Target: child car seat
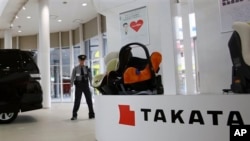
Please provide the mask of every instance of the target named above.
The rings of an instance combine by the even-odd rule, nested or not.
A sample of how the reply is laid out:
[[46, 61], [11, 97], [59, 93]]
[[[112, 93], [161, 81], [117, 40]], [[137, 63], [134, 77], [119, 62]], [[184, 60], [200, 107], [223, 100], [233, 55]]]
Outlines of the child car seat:
[[232, 92], [237, 93], [250, 93], [250, 24], [243, 22], [234, 22], [233, 27], [234, 31], [230, 39], [228, 44], [230, 52], [233, 65], [232, 68], [232, 81], [231, 88]]
[[[98, 87], [98, 91], [99, 89], [102, 94], [159, 94], [163, 94], [163, 88], [160, 75], [155, 75], [158, 73], [160, 62], [161, 64], [161, 54], [157, 52], [152, 53], [151, 57], [146, 47], [143, 45], [139, 43], [131, 43], [122, 47], [119, 53], [119, 62], [117, 70], [113, 71], [111, 71], [104, 76], [102, 82]], [[145, 59], [137, 57], [134, 57], [131, 51], [134, 47], [142, 47], [146, 55]]]
[[102, 88], [102, 87], [107, 80], [107, 74], [112, 71], [116, 71], [118, 67], [118, 59], [119, 53], [117, 52], [110, 52], [104, 59], [105, 67], [106, 65], [106, 70], [104, 74], [100, 74], [96, 75], [92, 81], [92, 83], [93, 87], [100, 91], [101, 93], [105, 93], [103, 89]]

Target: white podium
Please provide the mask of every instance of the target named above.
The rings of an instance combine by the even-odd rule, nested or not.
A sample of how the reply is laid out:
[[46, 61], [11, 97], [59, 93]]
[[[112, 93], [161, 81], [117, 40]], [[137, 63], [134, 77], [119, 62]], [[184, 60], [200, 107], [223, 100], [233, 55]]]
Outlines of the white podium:
[[96, 139], [99, 141], [185, 141], [229, 141], [230, 133], [230, 126], [228, 125], [250, 124], [250, 95], [202, 95], [180, 96], [182, 95], [172, 96], [163, 95], [159, 96], [95, 96], [96, 122]]

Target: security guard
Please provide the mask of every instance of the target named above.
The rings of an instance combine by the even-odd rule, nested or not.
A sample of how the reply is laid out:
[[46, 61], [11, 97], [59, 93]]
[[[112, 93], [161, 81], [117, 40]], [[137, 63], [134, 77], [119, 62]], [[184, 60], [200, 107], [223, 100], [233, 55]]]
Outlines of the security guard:
[[78, 55], [79, 65], [74, 67], [71, 77], [71, 86], [75, 85], [75, 98], [73, 110], [73, 115], [71, 119], [72, 120], [76, 120], [77, 118], [77, 113], [79, 109], [81, 101], [82, 93], [83, 92], [85, 96], [86, 101], [88, 106], [89, 112], [89, 119], [91, 119], [95, 118], [94, 109], [93, 111], [92, 97], [89, 86], [89, 79], [91, 82], [92, 76], [91, 78], [91, 73], [87, 66], [84, 65], [85, 59], [86, 59], [86, 55]]

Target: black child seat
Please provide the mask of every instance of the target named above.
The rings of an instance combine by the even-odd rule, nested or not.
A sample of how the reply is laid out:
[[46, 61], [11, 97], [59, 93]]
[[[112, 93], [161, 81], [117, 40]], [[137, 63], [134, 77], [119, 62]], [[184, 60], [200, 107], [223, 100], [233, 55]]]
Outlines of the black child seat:
[[241, 22], [234, 22], [233, 27], [234, 31], [230, 39], [228, 44], [230, 52], [233, 65], [232, 68], [232, 78], [231, 91], [235, 93], [250, 93], [250, 25], [249, 23]]
[[[120, 52], [116, 56], [113, 52], [107, 55], [105, 59], [106, 69], [107, 67], [106, 74], [101, 74], [94, 77], [93, 82], [93, 86], [99, 90], [103, 95], [121, 95], [134, 94], [138, 95], [157, 94], [163, 94], [163, 88], [161, 79], [161, 75], [158, 75], [159, 68], [162, 58], [161, 54], [158, 52], [153, 52], [150, 56], [147, 47], [142, 44], [138, 43], [132, 43], [128, 44], [121, 48]], [[136, 47], [141, 47], [144, 51], [146, 55], [146, 58], [141, 58], [133, 56], [132, 49]], [[115, 57], [110, 59], [110, 56]]]

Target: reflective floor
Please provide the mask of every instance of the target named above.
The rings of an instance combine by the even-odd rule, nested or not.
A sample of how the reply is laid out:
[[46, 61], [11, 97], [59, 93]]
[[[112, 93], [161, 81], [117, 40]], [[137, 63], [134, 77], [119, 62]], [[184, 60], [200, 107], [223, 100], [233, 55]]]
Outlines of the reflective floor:
[[83, 104], [81, 106], [78, 115], [78, 121], [72, 121], [70, 120], [72, 109], [73, 103], [53, 103], [51, 109], [43, 109], [24, 113], [20, 113], [16, 120], [13, 123], [5, 125], [0, 125], [0, 140], [3, 141], [95, 141], [95, 131], [94, 126], [95, 120], [88, 120], [88, 115], [87, 106]]

